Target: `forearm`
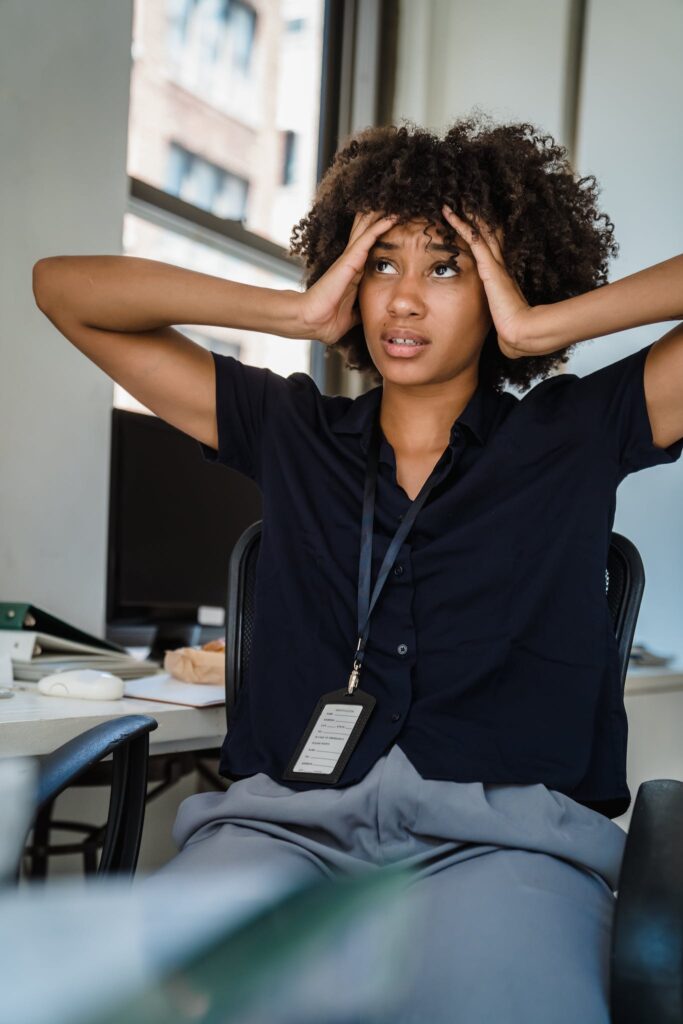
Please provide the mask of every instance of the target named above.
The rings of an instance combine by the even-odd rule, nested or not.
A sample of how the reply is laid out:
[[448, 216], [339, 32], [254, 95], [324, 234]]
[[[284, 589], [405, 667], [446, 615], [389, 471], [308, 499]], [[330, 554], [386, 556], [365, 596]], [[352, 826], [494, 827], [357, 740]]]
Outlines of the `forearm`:
[[106, 330], [126, 332], [146, 331], [179, 324], [211, 325], [263, 332], [290, 338], [303, 337], [299, 313], [300, 292], [257, 287], [189, 270], [159, 261], [127, 256], [94, 255], [48, 257], [34, 266], [33, 287], [37, 303], [45, 312], [50, 311], [58, 319], [61, 314], [76, 318], [85, 325]]
[[556, 350], [577, 342], [649, 324], [683, 319], [683, 255], [679, 255], [592, 291], [551, 304], [532, 307], [529, 344], [547, 342], [550, 350]]

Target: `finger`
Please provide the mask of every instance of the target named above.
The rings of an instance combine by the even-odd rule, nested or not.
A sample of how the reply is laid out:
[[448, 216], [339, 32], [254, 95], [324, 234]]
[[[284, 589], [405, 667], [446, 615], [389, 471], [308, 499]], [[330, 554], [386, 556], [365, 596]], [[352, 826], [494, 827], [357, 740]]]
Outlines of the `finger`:
[[496, 260], [501, 266], [505, 266], [501, 243], [502, 239], [502, 227], [496, 229], [483, 222], [477, 217], [473, 215], [472, 219], [477, 229], [487, 245]]
[[503, 257], [494, 232], [474, 215], [470, 215], [472, 225], [460, 217], [446, 204], [443, 204], [443, 211], [446, 218], [458, 231], [469, 245], [478, 262], [488, 262], [492, 260], [500, 265], [504, 265]]
[[378, 237], [389, 230], [397, 220], [398, 215], [394, 214], [386, 216], [372, 212], [371, 216], [377, 217], [373, 222], [367, 223], [364, 218], [359, 218], [355, 237], [350, 239], [343, 254], [338, 258], [338, 262], [352, 269], [352, 279], [357, 285], [365, 270], [369, 251]]
[[348, 245], [352, 245], [363, 232], [372, 214], [372, 211], [357, 211], [355, 214], [351, 230], [349, 234]]
[[[461, 224], [469, 226], [470, 230], [470, 236], [474, 244], [483, 244], [490, 249], [490, 234], [486, 225], [474, 214], [468, 214], [468, 220], [466, 221], [462, 218], [457, 218]], [[458, 216], [452, 210], [451, 212], [455, 218]]]
[[444, 203], [442, 210], [447, 221], [454, 226], [463, 239], [471, 246], [476, 241], [472, 227], [454, 212], [450, 206]]
[[[386, 219], [382, 212], [372, 211], [358, 211], [355, 216], [349, 239], [349, 244], [353, 244], [363, 233], [372, 222], [374, 217], [375, 221]], [[383, 229], [388, 231], [388, 228]]]
[[354, 247], [358, 246], [361, 251], [367, 256], [367, 253], [378, 237], [388, 231], [394, 224], [398, 217], [397, 213], [389, 215], [379, 215], [376, 220], [363, 226], [359, 224], [360, 235], [351, 243]]
[[483, 229], [487, 243], [497, 261], [504, 266], [504, 259], [502, 249], [502, 240], [503, 236], [501, 227], [494, 229], [486, 225]]
[[494, 237], [495, 241], [498, 246], [499, 250], [502, 252], [504, 245], [504, 234], [502, 226], [500, 226], [494, 230]]
[[473, 224], [469, 223], [459, 216], [448, 206], [444, 204], [443, 209], [445, 218], [454, 227], [469, 246], [478, 264], [495, 259], [487, 243], [475, 218], [472, 218]]

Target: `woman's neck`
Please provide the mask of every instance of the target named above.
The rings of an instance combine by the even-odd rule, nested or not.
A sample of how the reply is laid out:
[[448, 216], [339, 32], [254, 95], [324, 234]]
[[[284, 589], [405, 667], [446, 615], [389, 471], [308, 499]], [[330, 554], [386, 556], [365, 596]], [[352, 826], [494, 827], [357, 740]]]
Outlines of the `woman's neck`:
[[385, 437], [395, 451], [399, 451], [409, 455], [430, 454], [443, 451], [448, 445], [453, 424], [468, 404], [477, 387], [477, 379], [459, 377], [436, 385], [413, 386], [401, 386], [385, 380], [383, 384], [380, 412], [380, 425]]

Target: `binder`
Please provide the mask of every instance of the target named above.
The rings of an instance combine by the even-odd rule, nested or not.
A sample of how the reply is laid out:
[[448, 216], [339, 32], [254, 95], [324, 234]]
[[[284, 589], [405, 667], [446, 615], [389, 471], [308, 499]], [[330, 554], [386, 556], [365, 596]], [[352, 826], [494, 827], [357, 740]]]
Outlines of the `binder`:
[[14, 680], [34, 682], [53, 672], [79, 668], [96, 668], [113, 673], [123, 679], [136, 679], [162, 672], [158, 663], [133, 658], [123, 647], [91, 635], [28, 603], [0, 602], [0, 655], [5, 654], [11, 657]]
[[82, 631], [32, 604], [19, 602], [0, 602], [0, 630], [23, 631], [45, 634], [100, 650], [108, 650], [127, 655], [125, 648]]

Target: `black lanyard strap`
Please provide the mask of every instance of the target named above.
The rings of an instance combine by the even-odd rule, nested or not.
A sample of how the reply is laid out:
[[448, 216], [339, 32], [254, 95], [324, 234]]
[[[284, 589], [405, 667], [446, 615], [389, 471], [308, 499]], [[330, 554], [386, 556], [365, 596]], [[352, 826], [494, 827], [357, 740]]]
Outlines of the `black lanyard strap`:
[[370, 595], [374, 517], [380, 444], [380, 414], [379, 409], [373, 427], [367, 462], [362, 515], [358, 594], [358, 643], [354, 657], [353, 669], [349, 681], [349, 694], [357, 686], [359, 674], [363, 662], [370, 623], [370, 617], [397, 556], [399, 550], [436, 482], [436, 466], [413, 501], [391, 541], [380, 568], [371, 599]]

